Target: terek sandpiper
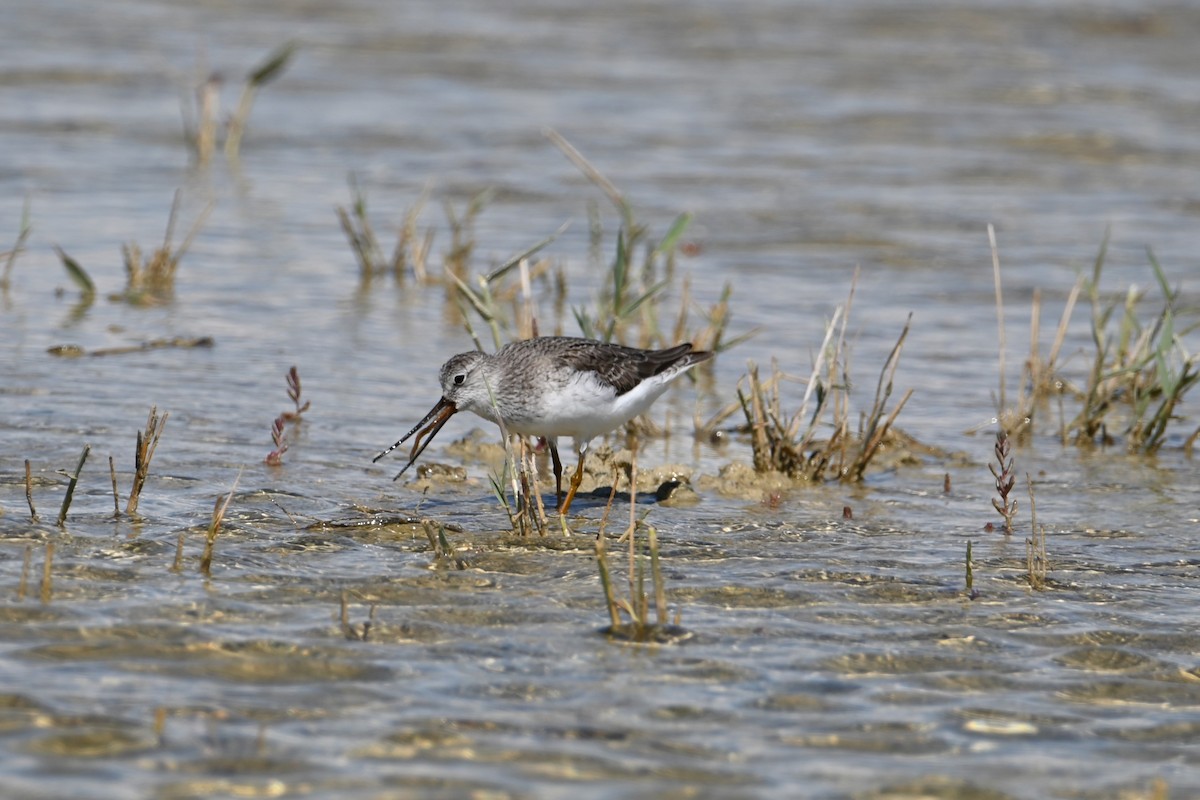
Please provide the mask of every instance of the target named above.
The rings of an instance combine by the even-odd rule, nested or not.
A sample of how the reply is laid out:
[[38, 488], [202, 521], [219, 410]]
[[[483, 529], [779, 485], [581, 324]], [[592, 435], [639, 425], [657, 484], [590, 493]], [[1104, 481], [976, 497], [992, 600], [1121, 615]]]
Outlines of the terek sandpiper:
[[[413, 464], [452, 415], [464, 409], [501, 426], [510, 433], [547, 438], [552, 459], [561, 514], [566, 514], [582, 480], [585, 453], [592, 438], [613, 430], [647, 410], [675, 379], [692, 367], [713, 357], [711, 352], [693, 350], [690, 342], [660, 350], [645, 350], [587, 339], [568, 337], [541, 337], [509, 343], [494, 354], [473, 351], [454, 356], [441, 367], [440, 380], [443, 396], [412, 430], [374, 458], [376, 462], [416, 434], [409, 460], [394, 479], [398, 479]], [[562, 502], [562, 468], [555, 442], [558, 436], [572, 436], [579, 460], [566, 497]]]

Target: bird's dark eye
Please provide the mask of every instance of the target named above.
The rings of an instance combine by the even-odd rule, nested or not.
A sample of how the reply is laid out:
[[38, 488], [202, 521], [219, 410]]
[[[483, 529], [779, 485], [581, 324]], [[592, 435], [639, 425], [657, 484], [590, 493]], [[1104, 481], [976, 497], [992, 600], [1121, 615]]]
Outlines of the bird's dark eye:
[[463, 384], [465, 380], [465, 374], [458, 374], [454, 376], [453, 381], [454, 385], [458, 386]]

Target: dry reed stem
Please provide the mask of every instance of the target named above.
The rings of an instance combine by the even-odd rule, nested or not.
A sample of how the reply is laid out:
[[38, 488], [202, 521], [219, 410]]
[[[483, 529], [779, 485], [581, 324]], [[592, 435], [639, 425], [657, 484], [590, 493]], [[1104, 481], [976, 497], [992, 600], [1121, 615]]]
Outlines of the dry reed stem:
[[867, 466], [875, 455], [887, 432], [914, 391], [910, 388], [898, 403], [882, 426], [878, 424], [892, 391], [894, 375], [899, 363], [900, 354], [909, 331], [912, 317], [910, 313], [900, 336], [890, 352], [880, 375], [872, 408], [868, 416], [866, 433], [859, 436], [860, 440], [864, 442], [850, 472], [854, 480], [861, 480]]
[[[842, 345], [845, 329], [845, 323], [848, 313], [843, 316], [843, 306], [838, 306], [826, 328], [822, 342], [813, 365], [800, 406], [787, 425], [785, 438], [793, 442], [799, 433], [801, 421], [809, 418], [808, 408], [814, 392], [821, 383], [821, 375], [827, 365], [827, 361], [836, 362], [837, 354], [843, 352]], [[838, 330], [839, 319], [842, 323], [837, 349], [833, 351], [835, 359], [828, 359], [829, 349], [834, 332]], [[810, 426], [803, 441], [797, 446], [801, 450], [805, 449], [813, 433], [813, 427]], [[831, 375], [836, 368], [836, 363], [828, 363]], [[836, 385], [836, 380], [830, 379], [830, 385]], [[854, 289], [854, 283], [852, 283], [851, 294], [852, 300]]]
[[[612, 629], [616, 629], [620, 624], [619, 606], [618, 606], [607, 561], [604, 535], [602, 530], [595, 540], [595, 550], [599, 575], [605, 598], [605, 602]], [[613, 492], [615, 495], [615, 480], [614, 482]]]
[[572, 145], [554, 129], [547, 128], [542, 132], [587, 178], [604, 192], [616, 209], [624, 215], [628, 213], [628, 205], [624, 197], [618, 189]]
[[29, 459], [24, 459], [25, 477], [25, 493], [31, 517], [31, 522], [35, 524], [40, 520], [35, 508], [32, 492], [31, 465]]
[[151, 462], [166, 423], [170, 413], [165, 413], [159, 418], [156, 405], [151, 407], [145, 429], [137, 431], [137, 440], [135, 454], [135, 473], [130, 495], [126, 507], [126, 514], [132, 516], [137, 512], [141, 493], [147, 480]]
[[199, 567], [200, 573], [207, 577], [211, 577], [211, 568], [215, 547], [215, 542], [222, 524], [239, 482], [243, 471], [240, 469], [229, 491], [216, 499], [209, 528], [206, 533], [206, 540]]
[[119, 499], [115, 466], [115, 460], [111, 454], [108, 458], [110, 470], [110, 474], [114, 507], [114, 517], [120, 517]]

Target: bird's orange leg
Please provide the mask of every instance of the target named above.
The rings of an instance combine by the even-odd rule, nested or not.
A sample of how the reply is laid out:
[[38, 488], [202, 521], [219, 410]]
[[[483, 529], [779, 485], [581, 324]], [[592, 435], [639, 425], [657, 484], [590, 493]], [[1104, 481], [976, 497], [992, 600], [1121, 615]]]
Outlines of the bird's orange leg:
[[578, 466], [572, 478], [568, 492], [564, 502], [560, 505], [559, 512], [562, 516], [567, 515], [571, 504], [576, 493], [582, 481], [585, 452], [580, 450]]

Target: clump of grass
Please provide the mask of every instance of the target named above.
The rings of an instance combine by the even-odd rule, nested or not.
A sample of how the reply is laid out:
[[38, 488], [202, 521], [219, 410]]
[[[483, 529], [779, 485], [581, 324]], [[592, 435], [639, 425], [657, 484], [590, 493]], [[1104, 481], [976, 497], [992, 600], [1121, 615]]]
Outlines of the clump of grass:
[[85, 444], [75, 471], [73, 474], [68, 474], [69, 482], [60, 509], [57, 520], [57, 524], [60, 528], [64, 526], [67, 514], [73, 498], [80, 474], [90, 452], [90, 445]]
[[1200, 356], [1187, 351], [1177, 327], [1178, 290], [1172, 290], [1160, 265], [1151, 250], [1146, 252], [1163, 299], [1162, 308], [1147, 321], [1138, 318], [1137, 307], [1145, 295], [1132, 286], [1124, 295], [1105, 301], [1101, 299], [1099, 286], [1107, 245], [1107, 237], [1094, 265], [1092, 279], [1085, 284], [1092, 310], [1092, 337], [1096, 349], [1081, 410], [1065, 431], [1078, 444], [1109, 443], [1108, 420], [1114, 412], [1122, 411], [1127, 450], [1153, 454], [1165, 443], [1169, 425], [1185, 395], [1200, 379]]
[[428, 191], [424, 192], [417, 201], [406, 213], [400, 225], [396, 243], [389, 258], [385, 258], [383, 251], [368, 215], [366, 195], [352, 174], [349, 181], [352, 198], [350, 209], [335, 205], [335, 211], [360, 268], [360, 281], [365, 287], [378, 275], [391, 274], [398, 283], [404, 283], [410, 271], [418, 286], [431, 283], [428, 267], [428, 260], [435, 234], [433, 227], [427, 227], [422, 235], [418, 229], [418, 221], [428, 198]]
[[138, 306], [155, 305], [171, 301], [174, 296], [175, 280], [179, 264], [213, 208], [211, 204], [198, 216], [181, 244], [175, 248], [172, 241], [181, 198], [181, 193], [177, 191], [173, 200], [162, 245], [145, 257], [137, 242], [130, 242], [122, 246], [126, 273], [126, 286], [123, 293], [110, 296], [110, 299], [123, 301]]
[[[602, 632], [612, 640], [640, 643], [670, 643], [689, 638], [691, 634], [680, 626], [680, 614], [676, 612], [673, 622], [669, 622], [665, 582], [662, 572], [656, 528], [638, 519], [636, 500], [637, 471], [635, 447], [629, 463], [630, 511], [629, 524], [621, 539], [628, 543], [628, 597], [619, 595], [608, 560], [604, 528], [615, 496], [617, 482], [614, 475], [613, 485], [595, 545], [596, 561], [610, 624]], [[638, 537], [639, 530], [645, 535]], [[650, 586], [647, 590], [647, 575]]]
[[761, 379], [757, 365], [752, 362], [738, 387], [738, 399], [750, 430], [754, 469], [759, 472], [778, 471], [796, 479], [812, 481], [835, 479], [850, 482], [860, 482], [892, 431], [895, 420], [911, 396], [910, 388], [889, 411], [888, 404], [894, 390], [894, 376], [911, 322], [911, 314], [880, 372], [871, 409], [861, 416], [856, 431], [852, 425], [848, 350], [845, 333], [854, 291], [853, 285], [846, 307], [838, 307], [830, 321], [799, 407], [790, 417], [783, 412], [782, 392], [786, 377], [775, 365], [770, 379]]
[[[229, 162], [235, 164], [239, 161], [241, 144], [257, 94], [261, 89], [281, 75], [297, 50], [297, 42], [291, 41], [279, 47], [248, 72], [236, 110], [231, 114], [225, 130], [224, 151]], [[185, 135], [197, 163], [206, 165], [211, 159], [217, 146], [219, 126], [219, 93], [221, 78], [217, 73], [209, 73], [196, 89], [196, 107], [193, 112], [187, 105], [183, 105]]]
[[[1059, 430], [1060, 439], [1080, 446], [1116, 444], [1120, 439], [1129, 451], [1150, 454], [1158, 451], [1167, 441], [1169, 429], [1187, 392], [1200, 381], [1200, 357], [1187, 349], [1183, 337], [1196, 326], [1179, 326], [1178, 289], [1172, 289], [1152, 250], [1147, 250], [1148, 261], [1162, 297], [1161, 309], [1144, 318], [1139, 311], [1148, 294], [1132, 286], [1122, 293], [1104, 297], [1100, 287], [1110, 239], [1106, 233], [1093, 264], [1090, 276], [1081, 275], [1067, 297], [1053, 342], [1045, 358], [1040, 351], [1041, 294], [1035, 291], [1031, 316], [1031, 347], [1014, 404], [1009, 405], [1005, 391], [1005, 341], [999, 261], [993, 228], [989, 228], [996, 288], [1000, 351], [1000, 387], [997, 421], [1010, 435], [1022, 440], [1031, 434], [1036, 415], [1057, 395], [1062, 418], [1063, 396], [1078, 396], [1082, 406], [1068, 423], [1064, 417]], [[1091, 336], [1094, 349], [1084, 389], [1075, 389], [1062, 375], [1058, 360], [1079, 294], [1085, 294], [1091, 306]], [[1200, 433], [1200, 428], [1183, 442], [1186, 450]]]
[[131, 516], [136, 513], [149, 472], [151, 462], [170, 413], [165, 413], [160, 417], [157, 411], [157, 407], [153, 406], [149, 412], [145, 429], [137, 431], [137, 441], [135, 453], [135, 470], [133, 482], [125, 513]]
[[[544, 258], [534, 261], [531, 256], [555, 238], [557, 233], [497, 266], [481, 269], [473, 264], [478, 248], [475, 233], [476, 221], [496, 193], [488, 188], [472, 196], [461, 209], [447, 200], [441, 201], [451, 242], [442, 256], [441, 275], [433, 275], [427, 263], [434, 235], [432, 227], [420, 234], [417, 218], [426, 201], [427, 192], [406, 216], [390, 258], [385, 253], [368, 215], [366, 196], [351, 176], [352, 204], [335, 208], [342, 229], [353, 251], [364, 288], [378, 275], [392, 273], [398, 283], [404, 281], [410, 269], [420, 284], [444, 286], [449, 304], [458, 307], [464, 318], [477, 314], [491, 329], [496, 346], [519, 336], [529, 326], [526, 299], [529, 294], [512, 268], [524, 258], [529, 260], [527, 279], [553, 298], [553, 315], [546, 330], [562, 334], [569, 315], [566, 308], [567, 282], [563, 270]], [[679, 214], [660, 238], [635, 217], [633, 207], [609, 181], [561, 136], [551, 130], [547, 135], [612, 202], [620, 219], [614, 258], [606, 265], [594, 264], [606, 274], [595, 305], [571, 308], [581, 336], [651, 348], [690, 340], [698, 349], [719, 352], [738, 344], [754, 332], [729, 337], [731, 284], [727, 284], [711, 308], [700, 311], [701, 322], [693, 326], [690, 284], [684, 280], [677, 312], [665, 310], [664, 302], [676, 283], [676, 259], [681, 252], [698, 252], [698, 247], [683, 241], [692, 219], [690, 214]], [[594, 249], [597, 253], [603, 230], [597, 214], [591, 216]]]
[[[174, 298], [175, 278], [179, 264], [213, 208], [211, 203], [201, 212], [181, 244], [176, 248], [172, 242], [180, 201], [180, 191], [174, 196], [162, 245], [146, 256], [136, 242], [125, 243], [122, 248], [126, 277], [126, 286], [123, 292], [109, 295], [111, 301], [122, 301], [137, 306], [150, 306], [169, 302]], [[59, 247], [54, 247], [71, 280], [80, 288], [83, 306], [90, 305], [96, 293], [95, 284], [83, 266]]]
[[1004, 534], [1011, 535], [1013, 531], [1013, 521], [1019, 508], [1015, 497], [1010, 496], [1015, 485], [1014, 460], [1011, 454], [1011, 442], [1006, 432], [1002, 430], [997, 433], [994, 449], [996, 464], [989, 462], [988, 466], [994, 478], [998, 497], [991, 500], [993, 506], [1004, 521]]
[[28, 196], [24, 202], [20, 226], [16, 240], [12, 248], [4, 252], [0, 252], [0, 258], [4, 264], [3, 270], [0, 274], [0, 292], [7, 292], [10, 285], [11, 274], [17, 258], [25, 252], [27, 242], [32, 230], [30, 214], [31, 207]]
[[1036, 515], [1036, 505], [1033, 481], [1026, 472], [1026, 479], [1030, 503], [1031, 535], [1025, 539], [1026, 549], [1026, 571], [1028, 583], [1033, 590], [1040, 591], [1046, 588], [1049, 565], [1047, 551], [1045, 526], [1038, 523]]
[[610, 623], [602, 632], [611, 639], [639, 643], [670, 643], [689, 638], [690, 633], [680, 626], [679, 613], [671, 622], [669, 618], [664, 577], [662, 573], [656, 529], [653, 525], [638, 525], [629, 535], [628, 598], [617, 593], [609, 564], [603, 534], [597, 537], [595, 546], [596, 558]]

